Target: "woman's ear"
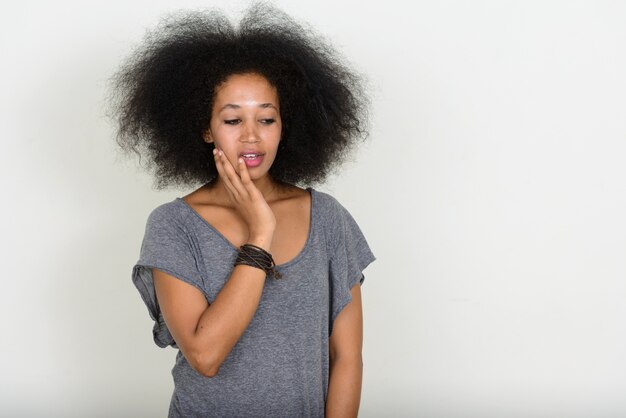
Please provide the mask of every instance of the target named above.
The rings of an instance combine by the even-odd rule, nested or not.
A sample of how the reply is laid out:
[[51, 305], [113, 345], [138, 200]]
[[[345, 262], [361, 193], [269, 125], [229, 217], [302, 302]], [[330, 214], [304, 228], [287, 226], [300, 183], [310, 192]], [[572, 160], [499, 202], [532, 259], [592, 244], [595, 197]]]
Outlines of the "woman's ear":
[[213, 139], [209, 128], [206, 132], [205, 130], [204, 136], [203, 134], [204, 141], [208, 143], [212, 143], [213, 141]]

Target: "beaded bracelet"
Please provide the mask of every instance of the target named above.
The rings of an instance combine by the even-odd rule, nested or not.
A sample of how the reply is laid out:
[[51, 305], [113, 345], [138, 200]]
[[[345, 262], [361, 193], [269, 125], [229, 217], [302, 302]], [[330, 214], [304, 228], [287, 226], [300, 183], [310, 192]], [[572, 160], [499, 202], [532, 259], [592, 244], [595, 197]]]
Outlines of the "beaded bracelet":
[[265, 271], [267, 275], [274, 277], [276, 279], [282, 278], [282, 274], [275, 269], [275, 264], [271, 254], [262, 248], [252, 244], [243, 244], [239, 250], [238, 256], [234, 264], [234, 266], [241, 264], [259, 268]]

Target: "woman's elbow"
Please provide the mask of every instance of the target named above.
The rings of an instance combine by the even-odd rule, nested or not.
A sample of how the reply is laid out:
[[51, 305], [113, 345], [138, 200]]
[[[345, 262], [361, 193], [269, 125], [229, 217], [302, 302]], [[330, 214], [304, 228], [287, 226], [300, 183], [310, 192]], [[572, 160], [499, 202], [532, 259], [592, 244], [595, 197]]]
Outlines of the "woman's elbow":
[[209, 378], [215, 377], [218, 374], [221, 364], [215, 361], [214, 356], [211, 356], [210, 353], [200, 351], [194, 353], [190, 356], [189, 363], [192, 368], [197, 372], [203, 376]]

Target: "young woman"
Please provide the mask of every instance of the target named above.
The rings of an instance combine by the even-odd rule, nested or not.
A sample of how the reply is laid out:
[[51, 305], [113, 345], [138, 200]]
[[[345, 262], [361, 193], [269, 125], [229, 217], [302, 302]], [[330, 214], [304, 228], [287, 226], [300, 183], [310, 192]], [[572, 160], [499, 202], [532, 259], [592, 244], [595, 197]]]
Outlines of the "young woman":
[[119, 142], [123, 149], [146, 153], [155, 167], [159, 188], [166, 184], [204, 184], [195, 191], [156, 207], [149, 215], [139, 257], [131, 276], [154, 321], [154, 340], [159, 347], [173, 346], [179, 350], [172, 371], [175, 387], [169, 410], [169, 417], [357, 417], [362, 383], [362, 312], [360, 290], [364, 268], [376, 259], [354, 218], [332, 195], [301, 185], [321, 182], [345, 157], [359, 138], [365, 138], [365, 101], [360, 80], [327, 44], [277, 9], [263, 5], [249, 9], [237, 30], [219, 12], [177, 14], [165, 20], [114, 76]]

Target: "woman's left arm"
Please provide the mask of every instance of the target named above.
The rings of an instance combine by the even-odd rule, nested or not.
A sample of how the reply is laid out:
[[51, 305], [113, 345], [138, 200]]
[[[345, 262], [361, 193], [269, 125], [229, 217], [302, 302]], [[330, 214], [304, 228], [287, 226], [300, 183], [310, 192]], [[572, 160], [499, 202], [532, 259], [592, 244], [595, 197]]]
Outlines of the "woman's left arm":
[[361, 294], [360, 284], [358, 283], [351, 289], [352, 301], [346, 305], [336, 318], [333, 327], [329, 342], [329, 385], [326, 403], [326, 418], [342, 418], [357, 417], [360, 402], [362, 379], [362, 351], [363, 329]]

